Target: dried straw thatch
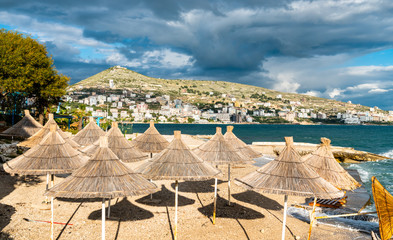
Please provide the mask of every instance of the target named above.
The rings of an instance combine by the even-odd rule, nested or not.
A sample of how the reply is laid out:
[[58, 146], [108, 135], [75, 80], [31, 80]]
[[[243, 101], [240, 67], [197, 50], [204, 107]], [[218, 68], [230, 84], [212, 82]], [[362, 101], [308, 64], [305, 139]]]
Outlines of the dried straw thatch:
[[256, 171], [249, 174], [241, 178], [235, 180], [237, 184], [249, 189], [255, 190], [268, 193], [289, 195], [302, 196], [313, 196], [326, 199], [343, 197], [343, 192], [334, 187], [334, 186], [322, 178], [313, 170], [307, 166], [293, 146], [293, 137], [285, 137], [286, 146], [281, 153], [276, 159], [265, 165]]
[[330, 140], [326, 138], [321, 138], [321, 143], [319, 147], [312, 153], [308, 155], [305, 159], [305, 163], [316, 172], [323, 178], [329, 182], [334, 186], [340, 189], [348, 190], [352, 190], [360, 186], [360, 184], [339, 164], [334, 157], [330, 147]]
[[76, 198], [113, 198], [153, 193], [158, 190], [155, 184], [148, 181], [139, 174], [135, 173], [124, 164], [108, 147], [108, 140], [105, 136], [100, 138], [100, 146], [87, 163], [77, 170], [73, 172], [71, 176], [67, 177], [66, 179], [49, 190], [45, 195], [53, 197]]
[[165, 149], [169, 144], [169, 143], [158, 131], [154, 126], [154, 121], [150, 121], [150, 127], [141, 135], [134, 139], [135, 144], [141, 151], [151, 153], [158, 153]]
[[242, 153], [242, 154], [251, 158], [257, 158], [262, 156], [262, 154], [254, 150], [249, 146], [237, 137], [235, 135], [233, 132], [233, 126], [227, 126], [227, 131], [224, 135], [224, 139], [233, 147], [238, 151]]
[[253, 161], [248, 157], [239, 152], [225, 140], [222, 134], [220, 126], [216, 128], [216, 133], [210, 140], [198, 147], [193, 150], [199, 157], [215, 165], [228, 164], [244, 164], [253, 163]]
[[[132, 142], [127, 140], [123, 135], [118, 127], [118, 122], [112, 122], [112, 128], [105, 134], [108, 139], [108, 147], [115, 153], [118, 158], [124, 162], [135, 162], [147, 159], [148, 155], [140, 151]], [[94, 154], [99, 147], [99, 141], [96, 141], [95, 143], [80, 150], [86, 154], [86, 155], [91, 156]]]
[[371, 179], [372, 181], [372, 188], [375, 205], [377, 211], [379, 222], [379, 232], [382, 240], [386, 240], [391, 238], [393, 234], [393, 197], [382, 185], [376, 178], [374, 175]]
[[221, 172], [208, 163], [200, 158], [194, 153], [190, 149], [181, 139], [181, 135], [180, 131], [175, 131], [173, 140], [168, 147], [148, 161], [137, 168], [136, 171], [140, 173], [148, 179], [161, 180], [203, 180], [212, 178]]
[[43, 126], [38, 122], [30, 115], [29, 110], [24, 110], [25, 116], [17, 123], [13, 126], [7, 129], [0, 134], [4, 135], [13, 136], [26, 138], [30, 137], [40, 130]]
[[54, 118], [53, 114], [49, 114], [49, 118], [47, 123], [44, 125], [45, 126], [32, 136], [28, 138], [28, 139], [24, 141], [19, 143], [18, 146], [31, 148], [32, 147], [40, 143], [45, 136], [50, 132], [50, 126], [52, 125], [56, 126], [57, 131], [64, 140], [69, 143], [72, 147], [77, 148], [79, 147], [79, 145], [71, 139], [71, 136], [62, 131], [58, 126]]
[[85, 127], [84, 129], [83, 129], [74, 136], [73, 139], [75, 142], [82, 146], [86, 146], [92, 144], [98, 140], [99, 140], [100, 136], [104, 136], [105, 132], [96, 124], [93, 117], [90, 117], [89, 121], [90, 121]]
[[56, 130], [56, 126], [52, 125], [49, 132], [38, 145], [35, 146], [22, 155], [14, 159], [9, 161], [3, 165], [4, 170], [11, 174], [30, 175], [36, 175], [57, 174], [70, 173], [83, 165], [87, 160], [87, 158], [73, 148], [65, 141], [62, 138]]

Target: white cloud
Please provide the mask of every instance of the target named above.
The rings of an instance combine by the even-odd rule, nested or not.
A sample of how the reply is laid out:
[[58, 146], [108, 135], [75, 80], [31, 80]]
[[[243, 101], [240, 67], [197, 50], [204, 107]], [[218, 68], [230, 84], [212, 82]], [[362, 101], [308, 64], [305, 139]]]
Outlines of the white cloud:
[[336, 98], [334, 97], [339, 96], [346, 90], [338, 89], [339, 88], [335, 88], [333, 89], [329, 91], [328, 91], [327, 95], [328, 94], [330, 98]]
[[180, 68], [188, 66], [191, 66], [193, 63], [192, 57], [188, 55], [172, 51], [173, 50], [167, 49], [161, 49], [163, 50], [158, 50], [148, 51], [144, 53], [141, 59], [142, 63], [144, 64], [148, 64], [159, 65], [164, 68]]

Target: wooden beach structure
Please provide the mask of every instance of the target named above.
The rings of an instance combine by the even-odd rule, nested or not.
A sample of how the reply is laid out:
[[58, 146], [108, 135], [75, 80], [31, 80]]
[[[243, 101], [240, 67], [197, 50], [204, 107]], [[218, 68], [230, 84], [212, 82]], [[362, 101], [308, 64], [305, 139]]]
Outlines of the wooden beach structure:
[[174, 239], [177, 240], [177, 219], [178, 197], [178, 180], [193, 181], [197, 181], [210, 179], [220, 174], [220, 171], [201, 158], [191, 151], [191, 150], [181, 139], [181, 131], [174, 131], [174, 138], [167, 148], [146, 162], [137, 167], [136, 171], [140, 173], [148, 179], [159, 180], [175, 180], [175, 216]]
[[[230, 205], [231, 197], [230, 188], [231, 180], [230, 173], [231, 165], [240, 164], [249, 164], [253, 163], [252, 159], [246, 156], [239, 152], [234, 148], [225, 140], [220, 127], [217, 127], [215, 135], [208, 141], [193, 150], [199, 157], [207, 161], [213, 165], [228, 165], [228, 205]], [[215, 190], [214, 205], [216, 207], [217, 195], [217, 178], [215, 178]], [[214, 206], [213, 214], [213, 224], [215, 224], [215, 214], [216, 209]]]
[[248, 145], [238, 138], [233, 132], [234, 127], [232, 126], [227, 126], [227, 130], [225, 134], [224, 135], [224, 139], [233, 147], [244, 155], [250, 158], [258, 158], [262, 156], [262, 153], [258, 152], [253, 149]]
[[[316, 200], [318, 198], [330, 199], [342, 197], [344, 193], [322, 178], [316, 172], [306, 165], [304, 161], [296, 150], [294, 149], [292, 137], [285, 137], [286, 146], [278, 157], [274, 160], [266, 164], [257, 170], [241, 178], [235, 179], [235, 183], [248, 189], [251, 190], [274, 194], [284, 194], [284, 213], [282, 231], [282, 240], [285, 240], [285, 235], [287, 208], [288, 195], [310, 197], [314, 197], [314, 201], [313, 214], [315, 210]], [[309, 239], [311, 232], [312, 222], [311, 220], [310, 226]]]
[[[75, 199], [102, 199], [102, 239], [105, 239], [105, 203], [106, 199], [111, 199], [115, 198], [155, 193], [158, 190], [155, 184], [148, 181], [139, 174], [134, 172], [123, 163], [108, 147], [108, 139], [104, 136], [100, 136], [100, 146], [91, 158], [81, 167], [64, 180], [47, 191], [45, 195], [52, 197], [68, 198]], [[53, 207], [52, 209], [52, 224], [53, 222]], [[52, 231], [52, 239], [53, 237], [53, 229]]]
[[326, 138], [321, 138], [321, 143], [315, 151], [308, 155], [304, 156], [305, 163], [316, 172], [323, 178], [329, 182], [334, 186], [339, 189], [346, 190], [354, 190], [362, 185], [356, 181], [337, 161], [334, 157], [331, 150], [330, 139]]
[[104, 136], [105, 132], [98, 126], [93, 117], [89, 117], [89, 123], [80, 131], [72, 138], [75, 142], [82, 146], [87, 146], [92, 144], [98, 140], [99, 140], [100, 136]]
[[149, 128], [141, 135], [138, 136], [133, 140], [136, 146], [143, 152], [150, 153], [152, 158], [152, 153], [158, 153], [165, 149], [169, 144], [169, 143], [158, 131], [155, 127], [154, 125], [154, 121], [152, 120], [151, 119]]
[[[108, 139], [108, 147], [115, 153], [118, 158], [124, 162], [135, 162], [144, 160], [148, 158], [148, 155], [144, 153], [135, 146], [132, 141], [127, 140], [122, 133], [118, 126], [118, 122], [113, 122], [112, 127], [105, 135]], [[88, 146], [80, 150], [84, 153], [89, 156], [93, 155], [99, 147], [99, 141], [97, 141], [93, 144]]]
[[47, 182], [46, 187], [48, 190], [49, 178], [51, 178], [52, 186], [54, 181], [53, 174], [61, 174], [70, 173], [82, 166], [87, 161], [87, 157], [75, 149], [61, 137], [57, 130], [57, 125], [50, 125], [50, 132], [44, 137], [40, 143], [27, 151], [23, 154], [3, 164], [3, 167], [5, 171], [11, 174], [26, 175], [47, 175]]
[[45, 136], [50, 132], [50, 126], [54, 125], [56, 128], [56, 130], [65, 141], [69, 143], [72, 147], [77, 148], [79, 147], [79, 144], [72, 140], [70, 135], [62, 131], [58, 126], [55, 120], [54, 119], [54, 115], [50, 112], [49, 117], [49, 118], [46, 124], [37, 132], [35, 134], [24, 141], [19, 143], [18, 146], [24, 147], [31, 148], [40, 143]]
[[21, 120], [11, 127], [2, 132], [1, 135], [14, 137], [27, 138], [31, 137], [33, 135], [39, 131], [43, 126], [33, 118], [30, 114], [29, 110], [24, 110], [25, 115]]
[[374, 175], [371, 179], [372, 183], [372, 189], [375, 205], [377, 211], [379, 222], [379, 232], [382, 240], [386, 240], [391, 238], [393, 234], [393, 197], [383, 186], [377, 179]]

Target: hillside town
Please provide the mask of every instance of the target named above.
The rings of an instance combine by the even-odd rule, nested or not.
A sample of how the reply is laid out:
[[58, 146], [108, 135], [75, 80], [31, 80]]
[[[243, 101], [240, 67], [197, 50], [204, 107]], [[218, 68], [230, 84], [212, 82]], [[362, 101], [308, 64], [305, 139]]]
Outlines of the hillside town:
[[171, 97], [170, 95], [159, 95], [155, 92], [144, 92], [126, 89], [116, 89], [113, 79], [108, 81], [108, 88], [101, 88], [95, 89], [79, 87], [79, 89], [70, 88], [67, 95], [63, 97], [65, 109], [70, 110], [73, 108], [79, 108], [85, 111], [86, 115], [113, 120], [140, 122], [146, 122], [152, 120], [159, 122], [188, 123], [207, 123], [211, 122], [230, 123], [298, 123], [302, 124], [323, 123], [350, 124], [379, 123], [386, 123], [393, 122], [393, 111], [386, 112], [381, 110], [377, 107], [369, 108], [369, 111], [358, 111], [353, 109], [349, 109], [344, 112], [333, 109], [329, 112], [318, 111], [317, 109], [308, 108], [304, 107], [300, 101], [291, 101], [284, 99], [280, 93], [273, 99], [269, 98], [264, 100], [264, 92], [260, 95], [252, 95], [250, 99], [237, 99], [229, 94], [222, 94], [219, 96], [213, 92], [208, 93], [212, 98], [205, 97], [204, 103], [201, 102], [193, 103], [188, 102], [182, 98]]

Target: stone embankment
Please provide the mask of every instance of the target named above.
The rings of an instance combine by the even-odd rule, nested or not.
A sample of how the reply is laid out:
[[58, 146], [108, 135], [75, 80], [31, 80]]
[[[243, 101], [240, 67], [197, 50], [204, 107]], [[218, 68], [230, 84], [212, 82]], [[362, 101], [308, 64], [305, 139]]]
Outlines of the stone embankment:
[[[335, 158], [339, 161], [345, 163], [358, 163], [370, 161], [376, 161], [390, 158], [383, 156], [367, 152], [355, 150], [354, 148], [332, 146], [332, 151]], [[253, 142], [251, 146], [255, 150], [260, 152], [265, 155], [273, 156], [277, 156], [283, 149], [286, 143], [282, 142]], [[317, 148], [319, 144], [303, 143], [295, 143], [295, 148], [302, 156], [313, 152]]]

